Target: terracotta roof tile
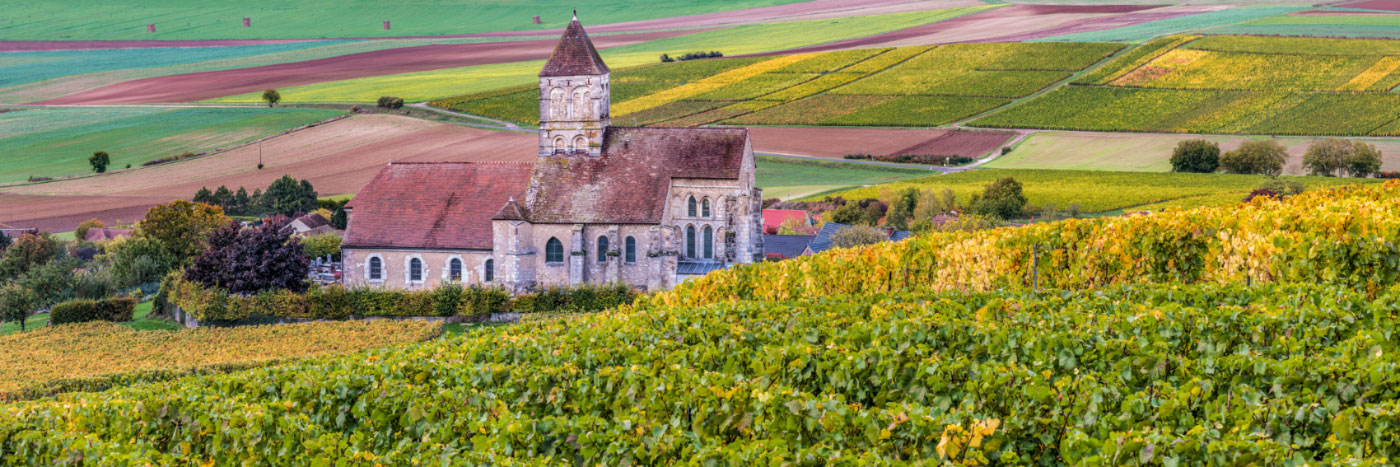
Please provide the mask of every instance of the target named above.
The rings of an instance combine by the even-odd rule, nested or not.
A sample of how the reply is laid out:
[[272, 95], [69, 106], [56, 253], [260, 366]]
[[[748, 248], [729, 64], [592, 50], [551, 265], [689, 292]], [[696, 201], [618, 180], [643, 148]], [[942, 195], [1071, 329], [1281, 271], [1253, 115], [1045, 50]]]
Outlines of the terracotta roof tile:
[[525, 202], [530, 221], [536, 223], [589, 223], [652, 224], [660, 222], [666, 202], [666, 195], [672, 178], [739, 179], [749, 132], [743, 128], [644, 128], [608, 127], [605, 131], [601, 156], [580, 154], [554, 155], [539, 158]]
[[539, 74], [540, 77], [559, 76], [596, 75], [607, 73], [610, 71], [602, 59], [581, 25], [575, 16], [567, 27], [548, 61]]
[[521, 197], [529, 183], [532, 164], [520, 162], [441, 162], [437, 163], [394, 163], [388, 165], [347, 204], [353, 209], [344, 242], [345, 247], [378, 247], [468, 249], [492, 249], [492, 230], [491, 219], [499, 207], [512, 197]]

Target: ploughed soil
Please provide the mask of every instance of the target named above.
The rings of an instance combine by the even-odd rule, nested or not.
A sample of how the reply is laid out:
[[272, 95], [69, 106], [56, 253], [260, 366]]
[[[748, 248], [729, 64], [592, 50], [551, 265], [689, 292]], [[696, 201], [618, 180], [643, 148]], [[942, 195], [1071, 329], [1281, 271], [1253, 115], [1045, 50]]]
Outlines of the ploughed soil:
[[[122, 82], [41, 102], [46, 105], [93, 105], [171, 103], [189, 102], [278, 88], [372, 76], [548, 58], [557, 40], [534, 40], [513, 42], [457, 44], [440, 44], [380, 50], [312, 60], [236, 69], [154, 77]], [[659, 32], [594, 37], [593, 42], [599, 48], [617, 47], [689, 33], [695, 31], [665, 31]]]
[[997, 131], [976, 131], [921, 129], [877, 129], [798, 127], [750, 127], [750, 132], [755, 152], [760, 153], [815, 156], [839, 159], [848, 154], [899, 155], [958, 155], [972, 157], [981, 157], [995, 150], [1014, 136], [1015, 132]]
[[1368, 0], [1334, 5], [1335, 7], [1369, 9], [1395, 11], [1400, 11], [1400, 0]]
[[0, 188], [0, 222], [58, 232], [72, 230], [80, 221], [94, 217], [109, 222], [139, 220], [151, 206], [176, 199], [189, 199], [201, 187], [227, 186], [265, 189], [271, 182], [285, 174], [309, 180], [322, 196], [356, 192], [389, 161], [533, 161], [538, 140], [535, 134], [492, 131], [390, 115], [360, 115], [266, 140], [262, 145], [263, 170], [258, 170], [259, 145], [250, 145], [219, 154], [178, 162], [115, 172], [104, 175]]
[[1005, 42], [1020, 41], [1072, 33], [1110, 29], [1223, 8], [1219, 6], [1193, 6], [1165, 7], [1161, 5], [1034, 5], [1018, 4], [985, 11], [948, 20], [861, 38], [838, 41], [820, 45], [759, 55], [770, 55], [890, 46], [926, 45], [967, 42]]

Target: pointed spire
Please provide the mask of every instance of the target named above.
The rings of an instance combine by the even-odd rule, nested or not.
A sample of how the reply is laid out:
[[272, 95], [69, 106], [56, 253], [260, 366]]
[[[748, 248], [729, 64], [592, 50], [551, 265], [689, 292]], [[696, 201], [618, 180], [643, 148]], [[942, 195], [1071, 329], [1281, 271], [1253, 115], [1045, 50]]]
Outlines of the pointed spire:
[[557, 76], [600, 75], [610, 71], [600, 56], [578, 20], [576, 14], [567, 27], [548, 61], [540, 73], [540, 77]]

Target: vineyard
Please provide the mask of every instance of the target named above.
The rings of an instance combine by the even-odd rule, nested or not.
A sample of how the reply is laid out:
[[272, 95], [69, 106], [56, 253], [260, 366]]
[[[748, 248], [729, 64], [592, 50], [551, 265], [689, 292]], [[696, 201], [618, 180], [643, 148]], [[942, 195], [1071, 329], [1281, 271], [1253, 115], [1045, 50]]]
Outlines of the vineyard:
[[1384, 465], [1400, 453], [1400, 413], [1393, 373], [1400, 359], [1389, 331], [1398, 324], [1400, 221], [1386, 214], [1400, 209], [1400, 184], [1305, 193], [1287, 202], [1261, 201], [1241, 206], [932, 236], [719, 272], [615, 311], [468, 333], [463, 336], [247, 371], [0, 405], [0, 455], [11, 464], [48, 464], [83, 458], [134, 464], [318, 463], [331, 458], [366, 464], [515, 463], [629, 464], [890, 464], [905, 463], [1081, 465]]
[[972, 122], [974, 126], [1011, 128], [1289, 135], [1391, 136], [1400, 134], [1400, 94], [1389, 92], [1400, 85], [1400, 45], [1397, 41], [1236, 36], [1172, 36], [1146, 42], [1066, 87]]
[[0, 354], [0, 368], [7, 369], [0, 377], [0, 400], [26, 398], [71, 391], [93, 391], [145, 381], [169, 379], [189, 374], [224, 372], [267, 365], [293, 359], [347, 352], [386, 345], [426, 340], [441, 335], [442, 325], [416, 321], [351, 321], [224, 328], [204, 328], [182, 331], [138, 331], [115, 323], [98, 322], [52, 326], [28, 332], [0, 336], [0, 347], [9, 350]]
[[[953, 190], [959, 203], [967, 206], [973, 193], [980, 193], [985, 186], [1002, 177], [1011, 177], [1022, 183], [1029, 209], [1037, 212], [1050, 205], [1062, 211], [1075, 203], [1086, 213], [1109, 212], [1120, 210], [1157, 210], [1166, 207], [1186, 208], [1235, 204], [1266, 180], [1265, 176], [1214, 174], [1011, 169], [983, 169], [979, 170], [933, 176], [824, 194], [854, 200], [869, 198], [893, 199], [895, 193], [910, 187], [925, 191]], [[1367, 184], [1375, 181], [1321, 177], [1286, 177], [1300, 182], [1310, 189], [1333, 187], [1349, 184]]]
[[[615, 72], [612, 114], [618, 123], [673, 126], [695, 126], [707, 124], [772, 125], [901, 126], [929, 127], [949, 123], [1001, 106], [1060, 81], [1121, 49], [1117, 44], [1065, 43], [989, 43], [854, 50], [764, 58], [716, 59], [641, 67]], [[432, 101], [430, 105], [525, 123], [534, 122], [538, 111], [538, 86], [519, 87]]]

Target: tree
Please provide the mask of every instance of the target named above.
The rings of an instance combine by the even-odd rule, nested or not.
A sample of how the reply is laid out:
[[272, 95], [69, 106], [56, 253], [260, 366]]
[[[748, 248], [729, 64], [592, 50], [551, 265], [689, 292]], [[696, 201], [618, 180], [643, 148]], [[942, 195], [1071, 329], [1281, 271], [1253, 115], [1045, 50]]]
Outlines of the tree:
[[281, 232], [288, 221], [284, 217], [275, 217], [256, 227], [242, 228], [238, 222], [230, 222], [209, 236], [209, 248], [197, 257], [186, 271], [186, 278], [209, 287], [218, 287], [233, 293], [254, 294], [264, 290], [285, 289], [303, 293], [307, 288], [307, 276], [309, 269], [309, 259], [298, 240], [291, 237], [290, 232]]
[[1368, 177], [1378, 172], [1381, 162], [1381, 154], [1374, 146], [1360, 141], [1351, 142], [1338, 138], [1326, 138], [1314, 142], [1305, 153], [1303, 163], [1313, 175], [1334, 176]]
[[211, 204], [218, 206], [227, 210], [232, 203], [234, 197], [233, 192], [223, 185], [221, 185], [213, 192]]
[[983, 215], [994, 216], [1004, 220], [1020, 215], [1028, 201], [1022, 193], [1022, 185], [1010, 177], [1004, 177], [985, 187], [983, 193], [976, 195], [970, 204], [970, 211]]
[[110, 162], [110, 156], [108, 152], [99, 150], [94, 152], [92, 156], [90, 156], [88, 160], [95, 173], [104, 173]]
[[1205, 140], [1181, 140], [1174, 150], [1170, 160], [1173, 172], [1212, 173], [1218, 168], [1220, 151], [1218, 144]]
[[192, 198], [192, 201], [196, 203], [213, 204], [213, 200], [212, 193], [207, 187], [201, 187]]
[[105, 223], [95, 218], [91, 218], [80, 223], [75, 230], [74, 235], [75, 239], [82, 242], [86, 237], [89, 230], [93, 228], [104, 228], [106, 227]]
[[886, 219], [886, 226], [900, 230], [907, 230], [911, 221], [915, 218], [915, 212], [919, 202], [920, 192], [917, 188], [910, 187], [900, 192], [895, 199]]
[[333, 228], [339, 230], [344, 230], [347, 228], [348, 220], [348, 216], [344, 208], [342, 207], [335, 210], [333, 214], [329, 220]]
[[857, 203], [848, 202], [836, 209], [829, 212], [829, 221], [841, 224], [852, 225], [858, 225], [863, 222], [864, 212]]
[[303, 180], [299, 181], [289, 175], [285, 175], [272, 183], [261, 197], [267, 213], [288, 216], [293, 216], [299, 213], [307, 213], [317, 208], [316, 202], [317, 194], [308, 181]]
[[138, 234], [147, 237], [159, 240], [178, 262], [183, 264], [203, 251], [210, 234], [230, 221], [221, 208], [211, 205], [181, 200], [177, 200], [153, 207], [137, 225]]
[[19, 284], [11, 282], [0, 286], [0, 322], [18, 322], [21, 330], [25, 331], [25, 321], [37, 308], [38, 299], [34, 291]]
[[12, 239], [8, 235], [3, 232], [0, 232], [0, 253], [2, 253], [12, 244]]
[[335, 257], [340, 254], [341, 237], [333, 233], [325, 233], [327, 234], [313, 235], [300, 239], [300, 242], [309, 258], [320, 258], [329, 256]]
[[832, 244], [836, 247], [841, 248], [845, 248], [878, 243], [887, 240], [888, 238], [883, 231], [867, 226], [849, 226], [840, 229], [833, 233], [831, 237]]
[[1285, 148], [1274, 140], [1255, 140], [1243, 143], [1239, 148], [1225, 153], [1220, 159], [1220, 164], [1227, 172], [1237, 174], [1259, 174], [1277, 176], [1282, 172], [1287, 156]]
[[263, 92], [261, 97], [263, 101], [267, 103], [270, 108], [276, 104], [281, 101], [281, 96], [277, 89], [267, 89]]
[[52, 260], [61, 258], [64, 252], [60, 241], [47, 233], [36, 234], [26, 233], [13, 242], [5, 251], [4, 259], [0, 259], [0, 279], [15, 278], [24, 274], [36, 267], [47, 263]]
[[14, 282], [34, 292], [35, 304], [40, 307], [45, 307], [72, 297], [77, 280], [74, 270], [80, 265], [76, 258], [59, 258], [32, 268], [29, 272], [15, 280]]
[[879, 224], [881, 219], [884, 218], [889, 208], [887, 204], [874, 198], [869, 198], [860, 201], [858, 205], [861, 209], [861, 213], [860, 224], [871, 226], [875, 226]]
[[225, 209], [229, 214], [238, 215], [247, 215], [251, 199], [246, 189], [240, 186], [238, 190], [233, 197], [229, 206], [225, 207]]
[[111, 275], [119, 287], [132, 287], [147, 283], [159, 281], [168, 271], [173, 270], [180, 262], [165, 246], [159, 239], [142, 236], [120, 238], [109, 243], [106, 247], [106, 258]]

